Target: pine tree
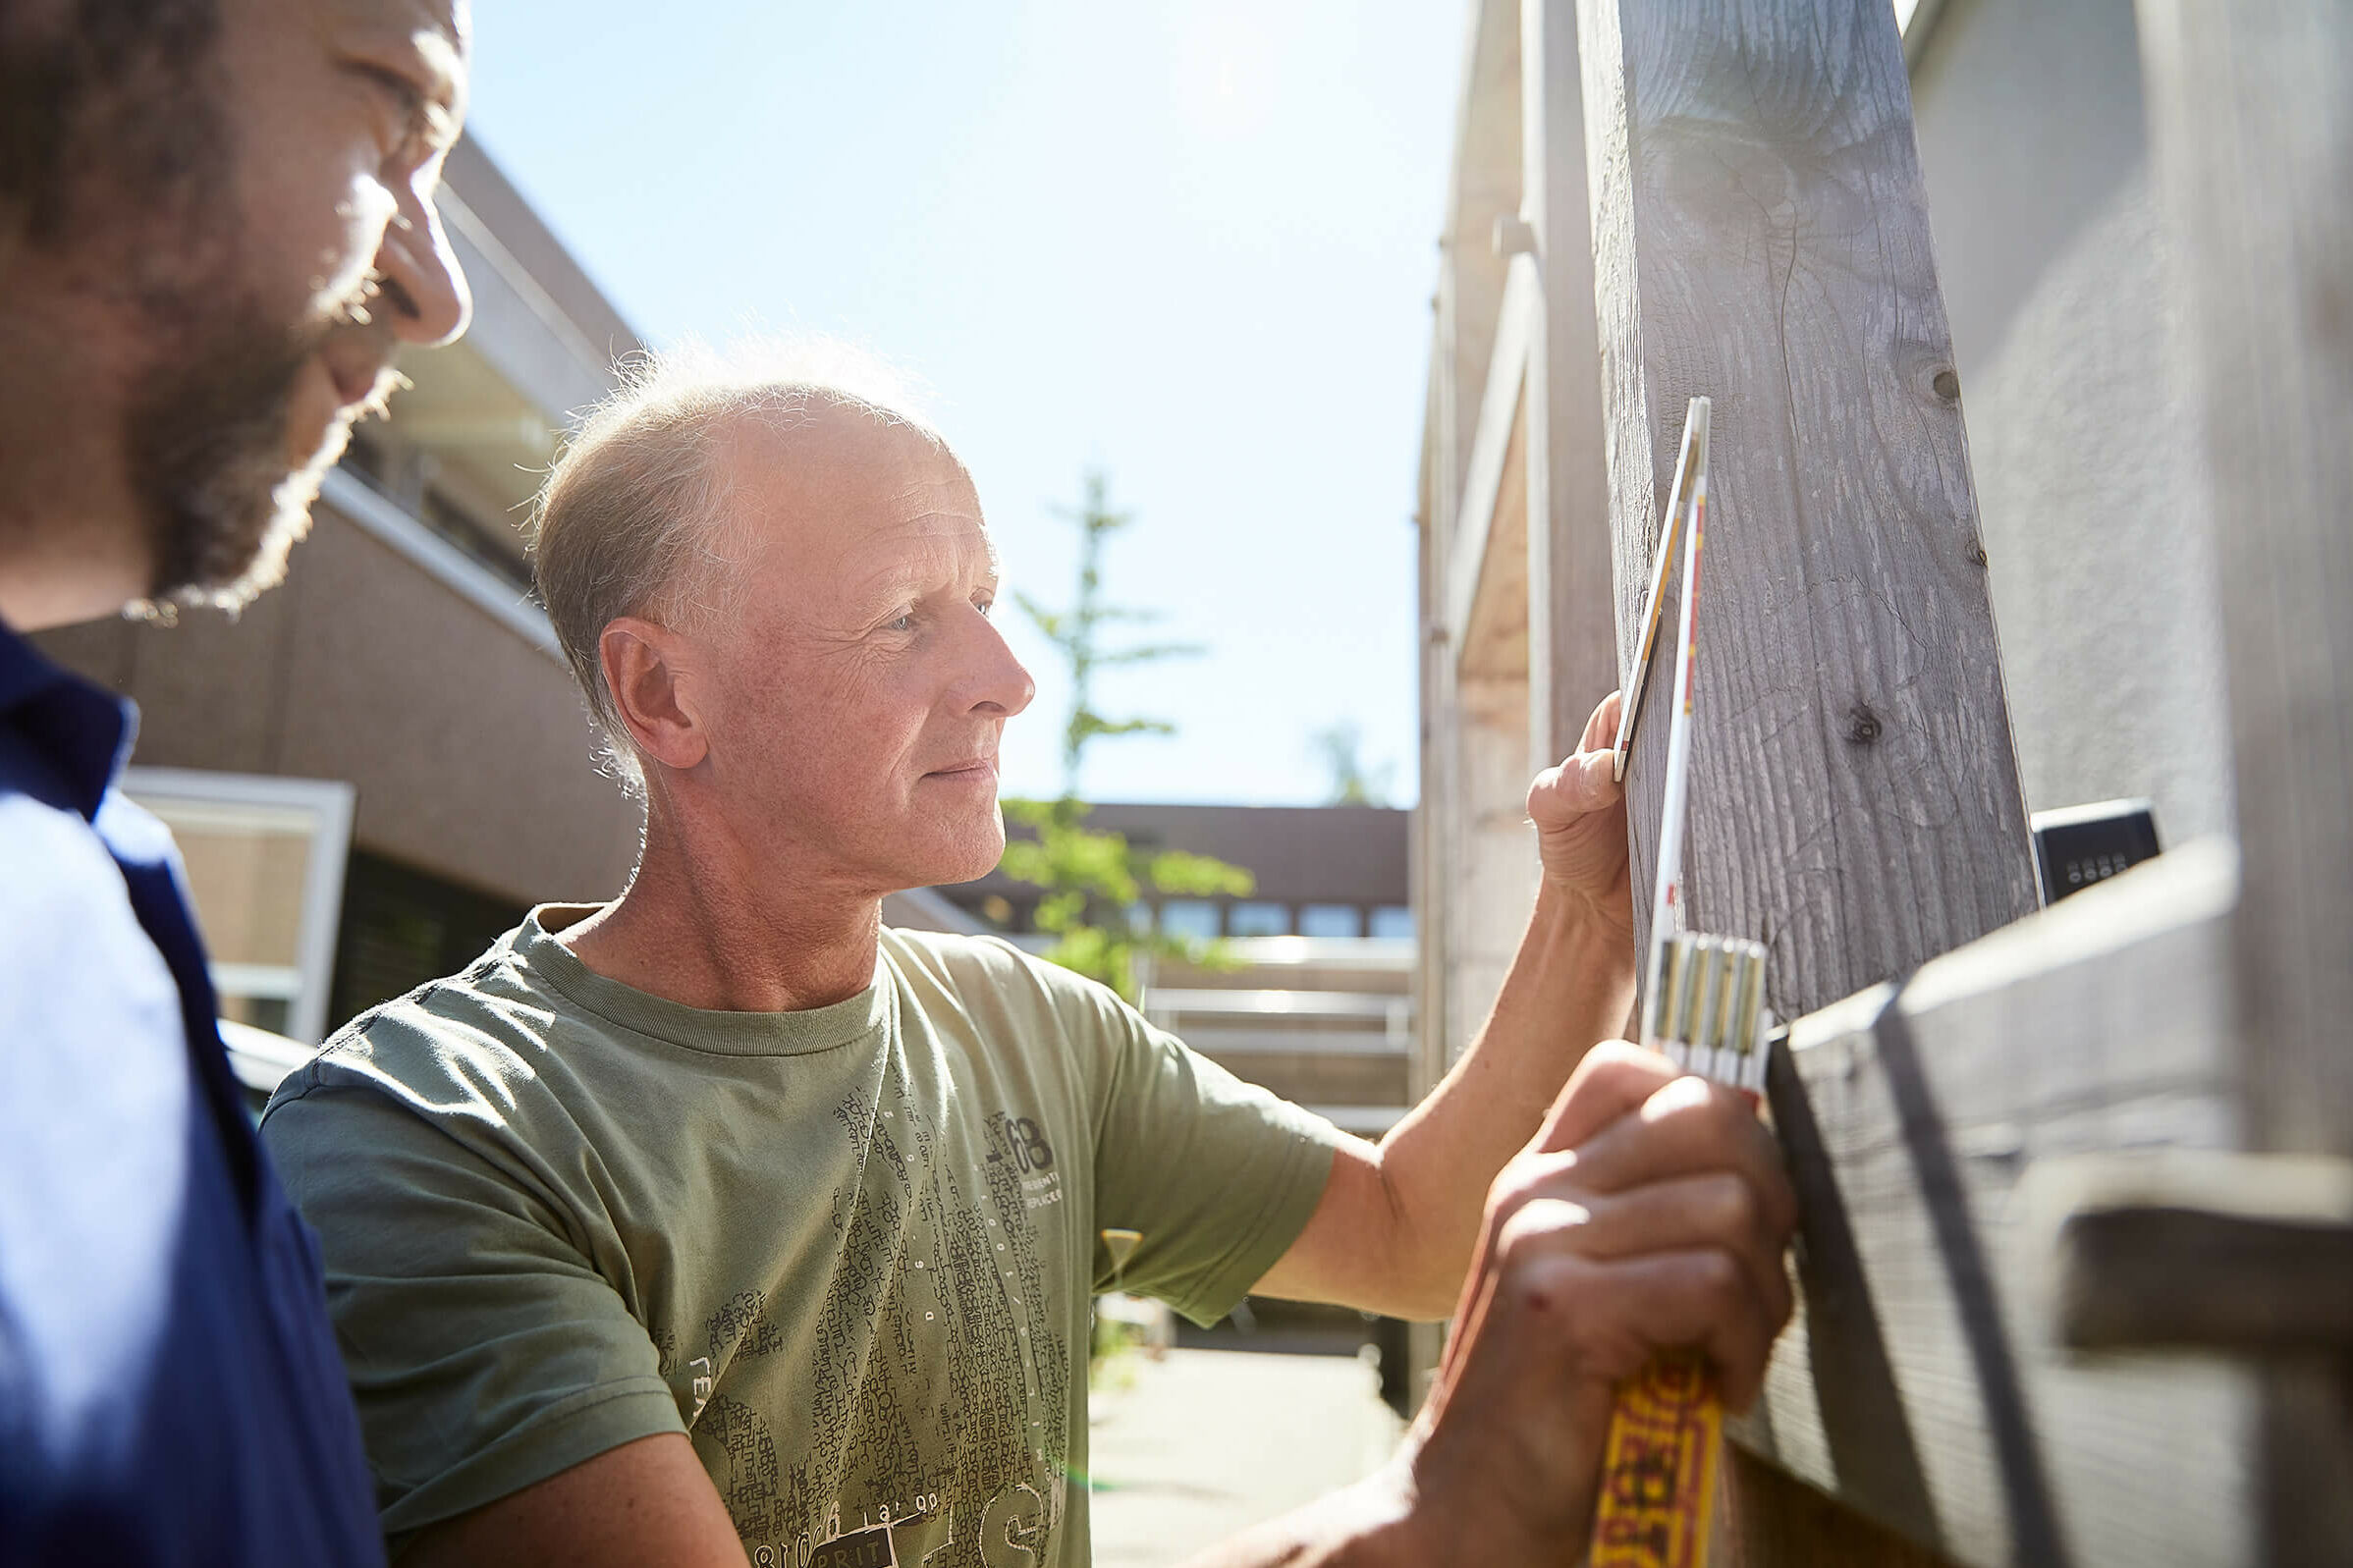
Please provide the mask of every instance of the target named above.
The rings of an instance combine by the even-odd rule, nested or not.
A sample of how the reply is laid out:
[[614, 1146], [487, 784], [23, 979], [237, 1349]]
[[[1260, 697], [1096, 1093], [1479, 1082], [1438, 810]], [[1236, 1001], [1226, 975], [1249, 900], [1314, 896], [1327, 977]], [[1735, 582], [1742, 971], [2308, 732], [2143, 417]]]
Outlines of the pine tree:
[[1093, 676], [1100, 670], [1197, 655], [1199, 644], [1162, 642], [1106, 650], [1100, 640], [1107, 625], [1148, 623], [1156, 614], [1104, 603], [1102, 560], [1106, 539], [1134, 522], [1133, 514], [1112, 510], [1104, 474], [1091, 470], [1083, 478], [1083, 505], [1065, 514], [1081, 531], [1081, 550], [1076, 595], [1068, 610], [1051, 611], [1023, 593], [1013, 597], [1021, 610], [1063, 656], [1070, 675], [1071, 698], [1063, 737], [1064, 792], [1052, 801], [1007, 800], [1008, 819], [1033, 829], [1036, 838], [1009, 841], [1002, 869], [1011, 877], [1045, 890], [1034, 914], [1035, 927], [1058, 939], [1044, 957], [1113, 987], [1131, 1001], [1135, 1000], [1137, 956], [1150, 952], [1213, 966], [1224, 960], [1222, 946], [1146, 930], [1133, 912], [1146, 888], [1159, 894], [1247, 896], [1255, 886], [1248, 870], [1181, 850], [1144, 851], [1121, 836], [1084, 827], [1090, 808], [1077, 794], [1086, 747], [1105, 738], [1175, 732], [1168, 721], [1146, 718], [1109, 719], [1095, 706]]

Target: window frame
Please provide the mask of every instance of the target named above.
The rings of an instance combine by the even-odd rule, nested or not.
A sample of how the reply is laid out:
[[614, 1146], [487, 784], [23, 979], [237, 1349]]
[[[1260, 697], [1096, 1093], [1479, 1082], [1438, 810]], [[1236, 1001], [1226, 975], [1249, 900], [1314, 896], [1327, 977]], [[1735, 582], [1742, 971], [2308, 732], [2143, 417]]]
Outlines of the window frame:
[[[313, 1047], [322, 1042], [332, 984], [356, 790], [348, 781], [293, 778], [182, 768], [137, 766], [126, 769], [119, 787], [136, 803], [152, 811], [177, 801], [233, 815], [241, 808], [277, 817], [291, 811], [307, 814], [311, 821], [309, 852], [305, 859], [293, 995], [288, 1000], [286, 1037]], [[208, 961], [216, 991], [250, 997], [270, 994], [253, 988], [251, 966]]]

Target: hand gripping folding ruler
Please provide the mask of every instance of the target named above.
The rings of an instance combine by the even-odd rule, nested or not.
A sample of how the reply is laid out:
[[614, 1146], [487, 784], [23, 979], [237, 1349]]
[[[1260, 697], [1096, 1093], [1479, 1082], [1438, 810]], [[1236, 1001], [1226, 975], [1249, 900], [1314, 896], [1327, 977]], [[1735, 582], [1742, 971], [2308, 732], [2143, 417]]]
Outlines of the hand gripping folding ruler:
[[[1687, 816], [1697, 601], [1707, 510], [1710, 401], [1694, 397], [1689, 409], [1644, 613], [1635, 672], [1623, 698], [1614, 768], [1623, 778], [1658, 640], [1666, 585], [1678, 534], [1683, 546], [1674, 707], [1670, 715], [1656, 885], [1642, 1015], [1642, 1042], [1689, 1072], [1739, 1088], [1755, 1100], [1762, 1092], [1772, 1019], [1764, 1004], [1767, 949], [1759, 943], [1685, 932], [1681, 859]], [[1712, 1372], [1697, 1351], [1661, 1353], [1619, 1388], [1604, 1453], [1590, 1568], [1700, 1568], [1705, 1563], [1710, 1510], [1720, 1462], [1723, 1407]]]

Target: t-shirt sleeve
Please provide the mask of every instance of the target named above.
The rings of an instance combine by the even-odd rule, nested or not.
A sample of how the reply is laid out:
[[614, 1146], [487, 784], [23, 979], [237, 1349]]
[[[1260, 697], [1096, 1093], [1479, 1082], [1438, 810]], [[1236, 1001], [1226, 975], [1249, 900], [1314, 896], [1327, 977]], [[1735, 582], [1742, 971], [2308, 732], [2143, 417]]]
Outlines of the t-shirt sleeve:
[[1095, 1032], [1104, 1075], [1096, 1096], [1096, 1225], [1139, 1232], [1132, 1254], [1117, 1271], [1100, 1236], [1096, 1244], [1096, 1286], [1159, 1297], [1198, 1325], [1209, 1325], [1225, 1316], [1291, 1246], [1323, 1195], [1336, 1150], [1348, 1137], [1323, 1118], [1236, 1077], [1148, 1022], [1106, 990], [1091, 986], [1065, 1004], [1078, 1009], [1072, 1024]]
[[315, 1062], [274, 1100], [263, 1125], [263, 1137], [285, 1184], [321, 1239], [330, 1312], [353, 1383], [386, 1534], [397, 1545], [414, 1530], [507, 1496], [626, 1441], [685, 1429], [648, 1334], [527, 1178], [363, 1083], [336, 1082]]

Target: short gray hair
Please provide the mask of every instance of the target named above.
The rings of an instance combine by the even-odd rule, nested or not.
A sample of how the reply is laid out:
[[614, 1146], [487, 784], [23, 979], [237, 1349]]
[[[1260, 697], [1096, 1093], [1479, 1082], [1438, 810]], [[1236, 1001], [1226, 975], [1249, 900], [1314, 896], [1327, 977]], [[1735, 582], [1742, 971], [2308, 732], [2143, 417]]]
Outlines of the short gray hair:
[[586, 701], [606, 768], [633, 796], [644, 794], [643, 768], [602, 675], [601, 632], [616, 618], [634, 615], [682, 629], [710, 623], [739, 608], [739, 551], [726, 536], [725, 490], [714, 460], [724, 435], [747, 419], [789, 430], [830, 407], [842, 407], [913, 432], [944, 453], [947, 445], [917, 408], [907, 381], [872, 353], [833, 339], [743, 339], [720, 351], [694, 340], [669, 351], [634, 354], [619, 365], [619, 387], [585, 416], [550, 470], [533, 507], [530, 550], [536, 590]]

